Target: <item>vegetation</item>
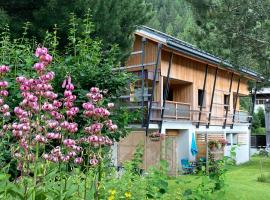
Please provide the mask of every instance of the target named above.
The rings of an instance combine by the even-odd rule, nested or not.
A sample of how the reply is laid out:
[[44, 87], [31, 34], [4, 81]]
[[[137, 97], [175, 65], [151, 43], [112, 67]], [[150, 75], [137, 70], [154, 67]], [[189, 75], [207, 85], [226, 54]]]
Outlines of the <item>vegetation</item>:
[[87, 33], [89, 36], [97, 38], [103, 41], [103, 46], [104, 50], [110, 49], [112, 45], [117, 45], [122, 53], [119, 53], [117, 58], [125, 58], [131, 47], [133, 38], [132, 36], [137, 26], [145, 23], [150, 19], [151, 13], [151, 7], [142, 0], [132, 0], [134, 1], [124, 0], [66, 0], [64, 4], [62, 0], [51, 0], [47, 1], [43, 0], [36, 1], [28, 0], [13, 0], [9, 1], [2, 1], [0, 4], [0, 24], [9, 23], [13, 37], [19, 37], [22, 31], [21, 28], [25, 22], [30, 22], [31, 25], [30, 37], [36, 37], [39, 41], [43, 39], [46, 34], [46, 31], [52, 31], [57, 23], [58, 35], [61, 48], [68, 43], [67, 38], [69, 25], [68, 21], [70, 13], [74, 13], [77, 17], [77, 24], [80, 31], [80, 25], [89, 8], [91, 10], [92, 20], [96, 27], [93, 32]]
[[[47, 1], [13, 0], [0, 3], [0, 23], [1, 27], [0, 44], [0, 193], [0, 199], [29, 199], [33, 200], [68, 199], [74, 200], [93, 199], [126, 199], [226, 199], [269, 199], [269, 165], [268, 151], [260, 152], [260, 158], [256, 157], [250, 162], [239, 167], [231, 166], [232, 162], [226, 159], [219, 161], [210, 156], [209, 169], [202, 168], [198, 175], [178, 177], [174, 179], [168, 177], [168, 164], [163, 161], [158, 165], [146, 171], [142, 170], [143, 147], [139, 145], [133, 159], [125, 163], [122, 170], [116, 172], [111, 162], [111, 145], [128, 134], [127, 126], [137, 113], [130, 113], [118, 102], [117, 97], [124, 93], [133, 78], [125, 72], [113, 69], [124, 63], [129, 53], [133, 40], [133, 33], [137, 26], [146, 24], [191, 43], [205, 50], [223, 57], [240, 67], [247, 66], [260, 72], [268, 79], [270, 72], [265, 66], [269, 66], [269, 17], [270, 5], [269, 1], [197, 0], [87, 0], [72, 1], [51, 0]], [[265, 125], [263, 111], [259, 110], [254, 116], [252, 132], [263, 134]], [[209, 145], [224, 147], [227, 141], [211, 141]], [[160, 133], [151, 134], [151, 140], [160, 140]], [[232, 147], [231, 158], [235, 159], [237, 147]], [[247, 109], [249, 104], [246, 100], [243, 105]]]
[[265, 125], [265, 114], [263, 109], [261, 108], [259, 108], [258, 111], [253, 114], [253, 119], [252, 128], [251, 130], [252, 134], [257, 135], [264, 135], [266, 134]]
[[[221, 197], [219, 192], [213, 195], [211, 199], [239, 199], [252, 200], [259, 199], [266, 200], [270, 198], [269, 183], [262, 183], [257, 181], [257, 179], [260, 175], [260, 158], [256, 156], [252, 157], [250, 162], [243, 164], [239, 166], [230, 166], [225, 176], [225, 193], [222, 193]], [[206, 182], [210, 182], [204, 176], [196, 175], [185, 175], [170, 181], [170, 191], [186, 191], [192, 188], [198, 188], [201, 183]], [[267, 176], [269, 174], [270, 164], [270, 160], [268, 157], [264, 163], [263, 173]]]

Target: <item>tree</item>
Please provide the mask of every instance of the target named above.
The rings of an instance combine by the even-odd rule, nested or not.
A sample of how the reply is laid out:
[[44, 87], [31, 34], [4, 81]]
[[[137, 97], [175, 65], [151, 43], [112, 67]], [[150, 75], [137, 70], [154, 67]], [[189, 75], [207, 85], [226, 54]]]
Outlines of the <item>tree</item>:
[[9, 17], [11, 30], [14, 36], [20, 36], [22, 24], [27, 21], [31, 22], [32, 26], [30, 35], [35, 37], [39, 40], [45, 36], [47, 30], [52, 31], [56, 23], [57, 25], [60, 39], [60, 46], [64, 46], [67, 42], [66, 37], [67, 39], [68, 20], [70, 13], [74, 13], [78, 18], [79, 24], [81, 24], [82, 19], [88, 9], [91, 9], [93, 22], [96, 27], [95, 32], [92, 32], [92, 36], [95, 36], [103, 41], [105, 50], [110, 49], [112, 45], [117, 44], [120, 50], [119, 58], [123, 58], [127, 56], [133, 41], [133, 33], [138, 25], [145, 24], [150, 18], [151, 14], [151, 10], [149, 5], [145, 3], [145, 0], [105, 0], [107, 1], [101, 0], [47, 0], [49, 1], [41, 0], [36, 1], [28, 0], [13, 0], [9, 1], [4, 1], [0, 2], [0, 7], [6, 12]]
[[193, 11], [199, 30], [194, 33], [195, 38], [197, 45], [201, 48], [218, 55], [239, 67], [246, 67], [258, 71], [266, 77], [264, 78], [268, 81], [270, 73], [268, 66], [270, 63], [270, 34], [269, 36], [270, 29], [269, 22], [270, 12], [270, 1], [244, 0], [235, 1], [233, 0], [189, 0], [189, 1], [193, 7]]
[[154, 11], [154, 15], [150, 22], [146, 25], [176, 37], [183, 40], [191, 43], [195, 43], [195, 42], [191, 34], [196, 28], [196, 23], [195, 23], [190, 4], [184, 0], [147, 0], [147, 2], [151, 3]]
[[265, 128], [265, 112], [263, 108], [259, 107], [258, 112], [257, 110], [257, 114], [261, 124], [261, 127]]

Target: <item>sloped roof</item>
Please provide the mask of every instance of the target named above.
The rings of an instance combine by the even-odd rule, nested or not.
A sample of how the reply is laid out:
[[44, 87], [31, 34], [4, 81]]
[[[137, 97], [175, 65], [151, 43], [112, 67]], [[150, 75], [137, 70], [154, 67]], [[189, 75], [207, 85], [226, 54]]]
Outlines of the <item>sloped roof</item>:
[[146, 26], [142, 26], [137, 29], [136, 33], [141, 34], [160, 42], [170, 48], [189, 56], [203, 60], [210, 63], [223, 66], [230, 69], [231, 70], [236, 71], [244, 75], [254, 78], [258, 80], [262, 80], [263, 78], [261, 75], [254, 71], [243, 67], [237, 69], [233, 67], [233, 65], [225, 60], [218, 57], [209, 53], [198, 48], [193, 45], [176, 38], [164, 33]]

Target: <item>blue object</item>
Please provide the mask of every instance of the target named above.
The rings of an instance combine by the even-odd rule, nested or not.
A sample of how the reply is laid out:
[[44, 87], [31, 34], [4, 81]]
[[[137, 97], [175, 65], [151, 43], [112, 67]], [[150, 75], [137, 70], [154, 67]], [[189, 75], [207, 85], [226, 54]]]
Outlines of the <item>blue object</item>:
[[194, 167], [190, 165], [188, 159], [186, 158], [182, 159], [181, 158], [181, 162], [182, 170], [186, 173], [192, 173], [194, 168]]
[[195, 156], [198, 154], [198, 149], [196, 143], [195, 134], [193, 131], [192, 135], [191, 148], [191, 153], [194, 157]]

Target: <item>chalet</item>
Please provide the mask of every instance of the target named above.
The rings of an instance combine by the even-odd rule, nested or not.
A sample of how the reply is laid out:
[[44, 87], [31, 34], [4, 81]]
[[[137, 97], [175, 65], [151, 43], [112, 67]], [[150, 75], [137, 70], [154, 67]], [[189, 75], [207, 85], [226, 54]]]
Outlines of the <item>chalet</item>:
[[265, 105], [266, 101], [270, 99], [270, 88], [264, 88], [260, 89], [260, 90], [256, 92], [256, 97], [255, 112], [259, 110], [259, 108], [263, 108], [261, 109], [265, 110]]
[[[129, 105], [129, 109], [140, 110], [140, 120], [131, 124], [132, 130], [129, 136], [118, 143], [115, 157], [117, 165], [121, 165], [124, 161], [131, 158], [138, 144], [144, 144], [144, 150], [143, 167], [147, 168], [160, 162], [161, 159], [165, 159], [169, 164], [170, 172], [174, 174], [181, 169], [181, 159], [186, 158], [191, 162], [202, 157], [207, 157], [207, 141], [223, 139], [229, 141], [222, 154], [228, 156], [232, 145], [238, 145], [237, 149], [236, 159], [237, 163], [242, 163], [249, 160], [250, 132], [250, 128], [251, 118], [248, 110], [241, 110], [240, 98], [248, 97], [251, 94], [248, 87], [248, 81], [258, 81], [259, 77], [255, 72], [242, 68], [237, 70], [229, 63], [219, 58], [180, 40], [158, 31], [147, 27], [141, 27], [135, 33], [135, 39], [132, 52], [125, 66], [117, 70], [126, 70], [134, 74], [138, 79], [136, 83], [130, 85], [130, 89], [127, 95], [121, 97], [123, 101]], [[191, 151], [192, 136], [195, 135], [198, 151], [197, 155], [193, 155]], [[162, 139], [151, 138], [152, 132], [159, 132], [163, 135]]]

